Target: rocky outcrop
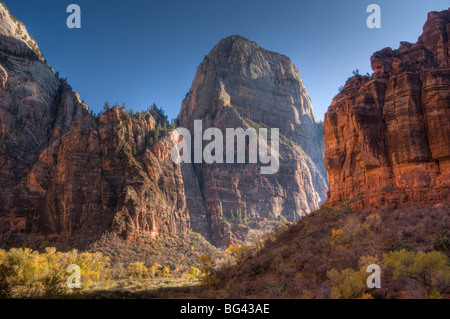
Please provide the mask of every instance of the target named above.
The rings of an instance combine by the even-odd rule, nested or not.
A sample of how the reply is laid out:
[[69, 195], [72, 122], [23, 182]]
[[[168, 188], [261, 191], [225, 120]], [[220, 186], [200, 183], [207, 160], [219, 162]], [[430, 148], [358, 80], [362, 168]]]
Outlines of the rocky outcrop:
[[0, 173], [0, 202], [3, 209], [11, 194], [11, 190], [27, 175], [40, 154], [53, 142], [69, 131], [73, 122], [77, 120], [88, 109], [66, 82], [58, 78], [50, 68], [42, 62], [42, 57], [36, 43], [27, 32], [25, 26], [11, 15], [2, 3], [0, 9]]
[[287, 57], [261, 48], [257, 44], [239, 36], [232, 36], [220, 41], [206, 57], [198, 69], [190, 91], [183, 102], [178, 119], [179, 125], [194, 132], [194, 120], [203, 120], [203, 130], [214, 126], [225, 132], [227, 128], [279, 128], [281, 133], [280, 158], [280, 169], [275, 175], [261, 175], [260, 165], [247, 163], [243, 164], [196, 164], [183, 166], [183, 175], [189, 178], [190, 183], [185, 183], [194, 198], [203, 198], [205, 209], [191, 206], [199, 200], [188, 201], [190, 213], [197, 215], [195, 219], [209, 221], [209, 230], [207, 222], [199, 231], [205, 234], [210, 233], [214, 242], [225, 245], [237, 239], [244, 239], [246, 231], [239, 226], [236, 215], [248, 215], [248, 228], [257, 228], [268, 219], [284, 217], [290, 221], [297, 220], [299, 216], [317, 208], [324, 199], [327, 188], [323, 160], [322, 138], [312, 109], [312, 105], [298, 70]]
[[192, 130], [194, 120], [203, 120], [204, 127], [231, 128], [280, 128], [280, 170], [274, 175], [261, 175], [261, 164], [175, 164], [171, 157], [173, 143], [164, 127], [168, 125], [166, 118], [156, 109], [132, 115], [116, 105], [99, 116], [92, 116], [76, 92], [47, 65], [35, 41], [28, 34], [24, 25], [15, 19], [4, 6], [0, 6], [0, 246], [12, 246], [24, 241], [52, 240], [61, 247], [84, 247], [106, 233], [126, 239], [184, 236], [191, 227], [219, 245], [226, 245], [238, 239], [245, 239], [249, 229], [262, 228], [278, 219], [298, 220], [300, 216], [317, 208], [325, 199], [327, 184], [324, 177], [323, 138], [313, 112], [311, 103], [298, 70], [287, 57], [263, 49], [244, 38], [235, 36], [224, 39], [214, 48], [199, 67], [191, 91], [184, 100], [177, 124]]
[[88, 108], [66, 82], [58, 77], [51, 68], [46, 65], [34, 40], [28, 34], [23, 24], [15, 19], [4, 6], [0, 5], [0, 238], [1, 246], [10, 246], [28, 240], [54, 239], [60, 246], [83, 247], [108, 231], [128, 241], [140, 237], [184, 236], [190, 227], [184, 192], [184, 187], [180, 166], [174, 164], [170, 156], [173, 145], [168, 135], [158, 138], [156, 131], [169, 123], [156, 109], [130, 116], [121, 108], [113, 107], [98, 117], [88, 114]]
[[385, 205], [400, 205], [406, 203], [434, 203], [450, 201], [450, 59], [448, 39], [450, 33], [450, 9], [442, 12], [433, 12], [429, 14], [423, 33], [416, 44], [402, 42], [400, 48], [396, 50], [386, 48], [374, 54], [370, 60], [374, 73], [372, 77], [356, 75], [348, 80], [343, 90], [334, 99], [325, 117], [324, 127], [326, 168], [330, 185], [328, 196], [328, 204], [334, 204], [347, 200], [356, 200], [363, 207], [379, 207]]
[[70, 246], [84, 246], [98, 238], [105, 232], [111, 232], [127, 240], [145, 237], [150, 238], [185, 235], [190, 227], [189, 217], [186, 205], [183, 181], [179, 165], [174, 164], [170, 156], [173, 145], [168, 136], [153, 144], [148, 144], [155, 131], [155, 120], [151, 114], [141, 114], [131, 117], [121, 109], [114, 108], [107, 111], [97, 119], [90, 115], [85, 115], [73, 124], [69, 132], [53, 143], [41, 153], [38, 160], [27, 175], [11, 193], [11, 197], [0, 217], [0, 232], [4, 241], [12, 242], [25, 239], [36, 238], [56, 239], [59, 243], [65, 242]]

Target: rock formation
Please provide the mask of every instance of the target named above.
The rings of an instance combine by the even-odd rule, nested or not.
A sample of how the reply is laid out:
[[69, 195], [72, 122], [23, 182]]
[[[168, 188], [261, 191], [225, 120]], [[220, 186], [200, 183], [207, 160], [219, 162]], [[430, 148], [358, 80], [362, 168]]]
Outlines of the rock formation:
[[[279, 128], [282, 136], [280, 146], [280, 169], [276, 175], [261, 175], [260, 165], [252, 164], [194, 164], [183, 165], [183, 175], [185, 179], [187, 202], [192, 220], [207, 221], [201, 224], [193, 224], [194, 229], [204, 234], [210, 233], [214, 242], [225, 245], [236, 239], [244, 239], [245, 231], [241, 232], [237, 215], [248, 215], [248, 227], [257, 227], [267, 219], [283, 217], [290, 221], [298, 220], [299, 215], [315, 210], [324, 199], [327, 188], [323, 160], [322, 136], [314, 115], [311, 102], [297, 68], [287, 57], [261, 48], [257, 44], [239, 36], [231, 36], [220, 41], [205, 58], [199, 67], [190, 91], [183, 102], [178, 119], [179, 125], [194, 132], [194, 120], [203, 120], [203, 130], [212, 127], [220, 128], [225, 135], [226, 128]], [[204, 199], [204, 205], [199, 204], [199, 199]]]
[[53, 240], [63, 247], [84, 247], [106, 233], [130, 240], [140, 237], [184, 236], [191, 227], [219, 245], [226, 245], [237, 239], [244, 239], [250, 228], [263, 228], [272, 220], [283, 218], [294, 222], [303, 214], [318, 208], [325, 199], [327, 184], [324, 177], [323, 138], [313, 112], [311, 103], [298, 70], [287, 57], [263, 49], [244, 38], [235, 36], [224, 39], [214, 48], [199, 67], [191, 91], [184, 100], [178, 120], [180, 126], [192, 129], [194, 120], [203, 120], [204, 127], [231, 128], [281, 128], [280, 170], [275, 175], [261, 175], [259, 164], [174, 164], [171, 157], [173, 142], [166, 133], [161, 139], [158, 132], [168, 125], [166, 118], [156, 109], [132, 115], [116, 105], [99, 116], [92, 116], [76, 92], [47, 65], [35, 41], [27, 32], [25, 26], [11, 15], [4, 5], [0, 5], [0, 232], [1, 246], [10, 246], [25, 241]]
[[393, 206], [405, 203], [437, 203], [450, 201], [450, 47], [448, 42], [450, 34], [450, 10], [429, 13], [422, 35], [416, 44], [402, 42], [400, 48], [396, 50], [386, 48], [374, 54], [370, 60], [374, 73], [371, 77], [357, 75], [349, 79], [344, 88], [334, 99], [325, 117], [324, 128], [326, 168], [330, 185], [327, 200], [329, 204], [335, 204], [345, 200], [356, 200], [363, 207], [379, 207], [385, 205]]
[[156, 138], [156, 127], [167, 125], [166, 120], [155, 110], [130, 116], [121, 108], [113, 107], [98, 117], [89, 114], [87, 107], [65, 81], [59, 78], [43, 59], [35, 41], [28, 34], [23, 24], [14, 18], [4, 6], [0, 6], [0, 246], [12, 245], [25, 240], [53, 239], [70, 247], [86, 245], [106, 232], [111, 232], [125, 239], [132, 239], [139, 236], [183, 236], [191, 226], [184, 196], [184, 187], [180, 167], [174, 164], [170, 156], [173, 144], [167, 135], [161, 139]]

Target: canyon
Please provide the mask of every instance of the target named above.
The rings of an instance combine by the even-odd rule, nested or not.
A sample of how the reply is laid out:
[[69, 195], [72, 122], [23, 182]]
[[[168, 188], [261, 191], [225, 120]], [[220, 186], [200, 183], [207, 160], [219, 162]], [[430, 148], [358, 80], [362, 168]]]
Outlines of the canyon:
[[265, 230], [278, 221], [295, 220], [315, 209], [324, 201], [328, 187], [325, 176], [323, 152], [323, 138], [299, 71], [287, 57], [261, 48], [257, 44], [238, 36], [231, 36], [219, 42], [200, 65], [190, 91], [183, 102], [177, 121], [179, 126], [192, 129], [195, 120], [202, 120], [204, 129], [214, 126], [220, 129], [237, 128], [260, 130], [281, 127], [280, 171], [272, 175], [261, 175], [256, 163], [218, 164], [175, 164], [170, 156], [174, 144], [167, 129], [170, 125], [161, 110], [154, 108], [135, 114], [128, 113], [121, 106], [106, 107], [104, 112], [95, 116], [75, 91], [47, 64], [36, 42], [28, 33], [24, 24], [17, 20], [2, 3], [0, 10], [0, 236], [2, 248], [31, 242], [49, 242], [63, 249], [76, 247], [85, 248], [106, 234], [126, 241], [151, 240], [162, 238], [183, 238], [191, 228], [219, 247], [245, 240], [250, 229]]

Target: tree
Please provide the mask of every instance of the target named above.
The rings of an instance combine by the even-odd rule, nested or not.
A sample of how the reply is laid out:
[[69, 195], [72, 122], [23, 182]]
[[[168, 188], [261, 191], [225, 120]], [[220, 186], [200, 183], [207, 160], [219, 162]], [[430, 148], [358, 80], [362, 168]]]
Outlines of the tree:
[[162, 274], [164, 278], [168, 278], [172, 276], [170, 272], [170, 269], [168, 267], [164, 267], [162, 270]]
[[450, 288], [450, 259], [444, 253], [433, 251], [427, 253], [420, 251], [417, 253], [403, 249], [402, 250], [387, 253], [383, 255], [383, 264], [386, 269], [391, 272], [394, 279], [407, 279], [415, 281], [419, 283], [425, 297], [428, 298], [432, 295], [434, 298], [447, 292]]
[[134, 263], [130, 263], [127, 268], [127, 272], [130, 279], [131, 281], [133, 278], [142, 279], [144, 276], [145, 278], [148, 274], [148, 270], [146, 266], [145, 266], [143, 262], [132, 262]]
[[230, 245], [226, 250], [227, 254], [228, 253], [235, 258], [238, 263], [241, 263], [248, 259], [252, 255], [252, 251], [251, 247], [245, 245], [233, 246], [235, 245]]
[[108, 101], [107, 100], [104, 104], [104, 109], [103, 107], [104, 111], [105, 111], [109, 110], [110, 106]]
[[239, 223], [241, 224], [243, 223], [241, 209], [240, 209], [238, 210], [237, 211], [237, 218]]
[[156, 143], [159, 139], [161, 135], [160, 132], [160, 126], [158, 125], [155, 131], [154, 136], [154, 140]]
[[332, 292], [331, 290], [330, 298], [335, 299], [346, 299], [367, 298], [368, 296], [364, 294], [367, 289], [367, 285], [366, 282], [369, 275], [365, 270], [363, 266], [360, 271], [356, 271], [352, 269], [345, 269], [341, 271], [334, 269], [327, 272], [327, 276], [333, 283]]
[[201, 273], [200, 269], [199, 269], [195, 267], [191, 267], [189, 271], [187, 273], [188, 280], [190, 280], [192, 281], [198, 278], [198, 277]]

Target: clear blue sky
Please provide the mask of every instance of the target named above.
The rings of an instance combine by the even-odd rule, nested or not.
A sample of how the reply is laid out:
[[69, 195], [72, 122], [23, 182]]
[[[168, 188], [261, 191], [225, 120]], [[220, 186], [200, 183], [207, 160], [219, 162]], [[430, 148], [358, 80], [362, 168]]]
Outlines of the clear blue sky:
[[[370, 71], [370, 57], [373, 52], [388, 46], [398, 48], [400, 41], [416, 42], [429, 11], [440, 11], [450, 7], [450, 0], [342, 0], [311, 1], [293, 0], [225, 0], [221, 1], [211, 0], [170, 1], [140, 0], [3, 0], [15, 16], [27, 25], [28, 30], [36, 39], [49, 64], [64, 76], [94, 112], [99, 112], [107, 99], [110, 103], [123, 102], [136, 111], [142, 110], [154, 102], [165, 109], [170, 119], [176, 117], [180, 109], [181, 102], [190, 87], [197, 68], [203, 58], [221, 38], [234, 34], [245, 36], [266, 49], [288, 55], [299, 69], [313, 103], [317, 118], [321, 120], [338, 89], [356, 68], [363, 74]], [[382, 29], [368, 29], [366, 25], [366, 7], [372, 3], [380, 4], [382, 11]], [[82, 29], [68, 29], [66, 25], [66, 7], [72, 3], [80, 5], [82, 10]]]

